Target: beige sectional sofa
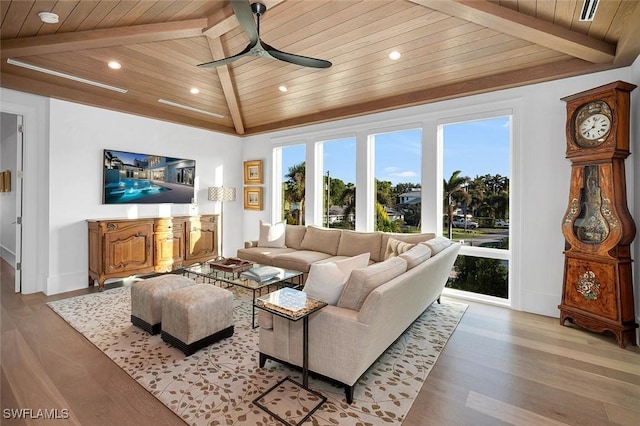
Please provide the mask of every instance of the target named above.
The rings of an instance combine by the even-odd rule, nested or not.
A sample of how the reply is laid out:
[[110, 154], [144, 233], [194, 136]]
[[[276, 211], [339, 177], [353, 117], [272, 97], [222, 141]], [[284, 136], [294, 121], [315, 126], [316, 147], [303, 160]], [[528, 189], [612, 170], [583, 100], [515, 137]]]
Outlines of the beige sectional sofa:
[[[362, 232], [287, 225], [284, 237], [277, 241], [260, 240], [245, 244], [245, 248], [238, 250], [237, 257], [259, 263], [303, 271], [308, 274], [312, 264], [316, 262], [335, 262], [369, 252], [369, 265], [352, 270], [337, 301], [309, 317], [309, 370], [313, 373], [345, 386], [346, 401], [351, 404], [354, 394], [354, 387], [358, 379], [376, 360], [441, 294], [460, 249], [460, 244], [429, 234], [393, 234], [377, 232]], [[259, 338], [260, 366], [264, 366], [267, 359], [298, 367], [302, 365], [303, 354], [302, 321], [293, 322], [281, 317], [259, 311]]]

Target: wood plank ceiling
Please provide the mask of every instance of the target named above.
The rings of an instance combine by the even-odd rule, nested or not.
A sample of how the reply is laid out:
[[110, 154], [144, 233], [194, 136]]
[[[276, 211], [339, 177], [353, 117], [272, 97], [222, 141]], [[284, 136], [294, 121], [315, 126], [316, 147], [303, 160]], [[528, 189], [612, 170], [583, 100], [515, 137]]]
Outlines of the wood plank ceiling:
[[[195, 65], [239, 53], [248, 43], [228, 1], [140, 0], [70, 0], [4, 1], [0, 2], [1, 48], [0, 83], [3, 87], [238, 135], [253, 134], [366, 114], [631, 65], [640, 53], [640, 2], [633, 0], [600, 0], [593, 23], [578, 20], [584, 0], [263, 0], [269, 8], [261, 21], [261, 40], [283, 51], [329, 60], [334, 66], [326, 69], [305, 68], [272, 59], [248, 56], [220, 68], [202, 68]], [[121, 93], [15, 65], [13, 60], [127, 90]], [[58, 24], [43, 24], [37, 13], [45, 11], [59, 14]], [[114, 71], [106, 66], [111, 59], [122, 63], [122, 68]], [[393, 49], [402, 53], [396, 62], [387, 56]], [[195, 110], [159, 103], [160, 98]], [[198, 94], [189, 93], [193, 87], [200, 89]], [[289, 89], [281, 93], [281, 84]]]

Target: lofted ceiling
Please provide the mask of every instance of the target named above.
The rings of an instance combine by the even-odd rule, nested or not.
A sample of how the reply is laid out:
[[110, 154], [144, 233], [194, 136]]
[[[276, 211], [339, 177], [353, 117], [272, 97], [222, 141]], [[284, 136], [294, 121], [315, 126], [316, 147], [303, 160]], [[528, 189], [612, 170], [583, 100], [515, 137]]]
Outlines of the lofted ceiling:
[[[584, 0], [261, 0], [268, 8], [259, 25], [261, 40], [283, 51], [332, 61], [331, 69], [306, 68], [269, 58], [248, 56], [218, 68], [203, 68], [196, 65], [239, 53], [250, 41], [236, 19], [229, 1], [139, 0], [66, 0], [10, 1], [0, 2], [1, 40], [0, 86], [7, 88], [237, 135], [255, 134], [437, 101], [631, 65], [640, 53], [640, 3], [636, 0], [600, 0], [593, 23], [579, 21]], [[57, 24], [42, 24], [38, 12], [54, 12], [60, 17]], [[121, 89], [124, 93], [62, 77], [60, 73]], [[106, 64], [114, 59], [123, 65], [119, 70], [110, 69]], [[402, 54], [397, 61], [387, 57], [394, 49]], [[16, 64], [40, 67], [36, 71]], [[289, 91], [278, 90], [283, 84]]]

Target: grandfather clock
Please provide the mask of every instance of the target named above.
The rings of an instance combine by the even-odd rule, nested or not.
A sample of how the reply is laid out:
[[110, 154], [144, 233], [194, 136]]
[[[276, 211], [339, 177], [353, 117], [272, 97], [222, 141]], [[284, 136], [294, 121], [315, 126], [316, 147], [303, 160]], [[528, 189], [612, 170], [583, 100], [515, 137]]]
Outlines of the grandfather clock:
[[635, 322], [631, 256], [630, 245], [635, 236], [636, 228], [627, 206], [624, 160], [630, 155], [630, 94], [637, 86], [620, 81], [563, 98], [567, 107], [566, 137], [567, 141], [566, 157], [572, 162], [569, 202], [568, 208], [563, 220], [562, 229], [565, 239], [565, 256], [562, 301], [559, 306], [561, 326], [568, 320], [590, 331], [599, 332], [610, 331], [615, 335], [619, 346], [624, 348], [628, 342], [635, 344], [635, 330], [638, 326]]

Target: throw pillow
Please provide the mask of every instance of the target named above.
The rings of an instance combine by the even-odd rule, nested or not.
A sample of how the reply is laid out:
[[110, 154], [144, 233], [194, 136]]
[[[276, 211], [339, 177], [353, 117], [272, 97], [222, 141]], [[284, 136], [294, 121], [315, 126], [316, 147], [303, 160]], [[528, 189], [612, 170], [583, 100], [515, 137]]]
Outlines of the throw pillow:
[[434, 256], [444, 249], [451, 245], [451, 240], [445, 237], [440, 236], [430, 240], [420, 243], [426, 245], [431, 249], [431, 255]]
[[404, 242], [394, 238], [389, 237], [387, 244], [385, 255], [385, 260], [391, 257], [397, 256], [407, 251], [415, 246], [415, 244]]
[[273, 224], [267, 223], [260, 220], [258, 247], [283, 248], [285, 247], [285, 236], [286, 224], [281, 222]]
[[409, 270], [422, 263], [431, 257], [431, 249], [424, 244], [417, 244], [411, 249], [399, 255], [400, 258], [404, 259], [407, 263], [407, 269]]
[[345, 276], [334, 262], [328, 262], [326, 263], [315, 263], [311, 264], [306, 282], [303, 290], [309, 297], [326, 302], [326, 303], [335, 305], [342, 291], [345, 281]]
[[368, 266], [370, 258], [370, 252], [367, 252], [351, 257], [334, 262], [345, 276], [345, 284], [350, 276], [353, 270], [357, 268], [362, 268]]
[[353, 269], [367, 266], [370, 255], [368, 252], [360, 255], [334, 262], [316, 263], [311, 264], [308, 276], [303, 289], [309, 297], [320, 300], [332, 305], [336, 304], [343, 290], [344, 286], [349, 278]]
[[371, 291], [404, 273], [407, 269], [407, 262], [399, 257], [394, 257], [387, 260], [366, 267], [353, 270], [349, 279], [346, 284], [337, 304], [338, 307], [359, 311]]

